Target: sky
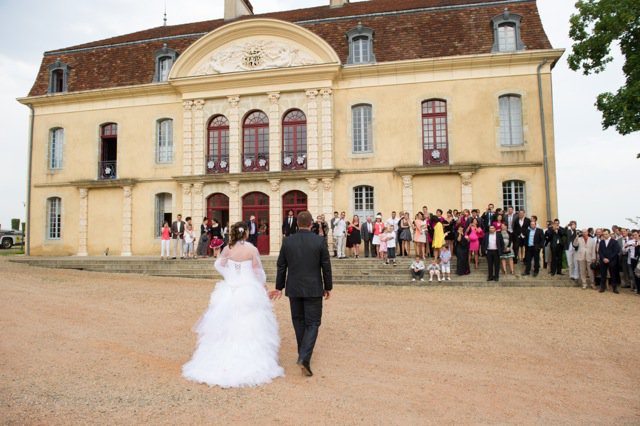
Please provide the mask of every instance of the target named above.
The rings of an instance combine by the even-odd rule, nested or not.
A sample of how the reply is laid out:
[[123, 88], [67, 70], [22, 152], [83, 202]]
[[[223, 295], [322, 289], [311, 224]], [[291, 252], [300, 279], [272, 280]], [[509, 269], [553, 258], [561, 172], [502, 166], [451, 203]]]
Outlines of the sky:
[[[568, 50], [553, 69], [554, 120], [559, 216], [562, 223], [577, 219], [579, 227], [620, 225], [633, 226], [627, 219], [640, 217], [640, 201], [638, 179], [640, 160], [635, 158], [640, 151], [640, 131], [623, 137], [612, 129], [602, 131], [601, 116], [594, 105], [597, 94], [607, 91], [615, 92], [624, 82], [621, 54], [617, 53], [605, 72], [587, 77], [569, 70], [566, 61], [572, 43], [568, 36], [569, 18], [574, 11], [574, 0], [538, 0], [538, 6], [545, 30], [554, 48], [564, 48]], [[59, 0], [52, 2], [37, 0], [0, 0], [0, 120], [1, 177], [0, 182], [0, 226], [9, 229], [11, 217], [25, 220], [29, 110], [15, 100], [27, 95], [35, 79], [44, 52], [162, 25], [164, 0], [103, 0], [96, 2], [81, 0]], [[223, 18], [223, 0], [166, 0], [168, 25]], [[330, 0], [252, 0], [255, 13], [294, 9], [328, 4]], [[545, 212], [537, 212], [542, 218]]]

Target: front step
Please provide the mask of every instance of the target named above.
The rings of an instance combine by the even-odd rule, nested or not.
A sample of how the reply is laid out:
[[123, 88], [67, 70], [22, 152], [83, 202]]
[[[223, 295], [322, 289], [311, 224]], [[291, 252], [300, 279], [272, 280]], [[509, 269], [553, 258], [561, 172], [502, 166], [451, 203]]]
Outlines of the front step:
[[[479, 268], [468, 275], [462, 276], [455, 275], [455, 258], [452, 262], [451, 268], [453, 272], [451, 281], [428, 282], [428, 275], [424, 282], [412, 282], [409, 270], [412, 258], [397, 258], [398, 266], [386, 265], [380, 259], [331, 259], [334, 285], [417, 286], [485, 287], [546, 287], [550, 286], [565, 287], [578, 286], [566, 277], [552, 277], [543, 272], [540, 276], [533, 278], [529, 276], [513, 275], [501, 276], [499, 282], [486, 282], [487, 270], [486, 262], [482, 258]], [[38, 267], [79, 270], [110, 273], [133, 273], [172, 278], [222, 279], [213, 266], [213, 259], [175, 260], [162, 261], [156, 257], [15, 257], [10, 261]], [[274, 283], [276, 274], [276, 257], [271, 256], [261, 258], [268, 282]]]

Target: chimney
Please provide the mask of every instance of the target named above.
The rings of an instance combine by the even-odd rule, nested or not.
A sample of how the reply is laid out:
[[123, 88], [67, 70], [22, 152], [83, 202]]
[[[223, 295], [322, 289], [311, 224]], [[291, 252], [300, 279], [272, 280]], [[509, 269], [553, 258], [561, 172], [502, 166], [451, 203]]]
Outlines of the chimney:
[[349, 3], [349, 0], [330, 0], [330, 7], [332, 8], [343, 7], [344, 5]]
[[235, 19], [247, 15], [253, 15], [253, 8], [249, 0], [224, 0], [224, 17], [225, 21]]

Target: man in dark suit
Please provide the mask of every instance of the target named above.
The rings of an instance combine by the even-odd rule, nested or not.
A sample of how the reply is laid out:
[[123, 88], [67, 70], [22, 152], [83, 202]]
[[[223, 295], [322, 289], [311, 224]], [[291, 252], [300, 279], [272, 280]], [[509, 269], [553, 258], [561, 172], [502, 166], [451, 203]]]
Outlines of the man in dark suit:
[[247, 240], [249, 242], [253, 245], [257, 247], [258, 235], [258, 229], [255, 215], [251, 215], [249, 220], [247, 223], [247, 229], [249, 234]]
[[289, 236], [296, 233], [298, 228], [297, 222], [297, 218], [294, 217], [294, 211], [290, 209], [287, 213], [287, 217], [284, 219], [282, 227], [282, 233], [285, 238]]
[[490, 203], [487, 208], [487, 210], [483, 213], [481, 217], [482, 221], [482, 228], [485, 233], [489, 232], [489, 228], [495, 217], [494, 208], [494, 204]]
[[526, 256], [526, 246], [525, 233], [530, 226], [530, 219], [526, 217], [524, 209], [520, 209], [517, 217], [515, 217], [512, 225], [513, 233], [513, 245], [515, 257], [514, 258], [514, 263], [518, 263], [518, 260], [522, 260], [522, 256], [521, 251], [525, 251]]
[[500, 256], [504, 249], [504, 240], [501, 233], [497, 233], [494, 225], [489, 225], [489, 232], [484, 237], [482, 243], [482, 248], [486, 256], [488, 264], [488, 276], [487, 281], [499, 281], [500, 261]]
[[296, 336], [298, 351], [298, 358], [297, 363], [301, 368], [303, 375], [312, 377], [310, 362], [321, 322], [323, 297], [328, 300], [332, 289], [332, 276], [329, 252], [323, 238], [311, 232], [312, 217], [308, 210], [298, 213], [298, 223], [299, 231], [283, 241], [277, 262], [276, 289], [269, 294], [271, 299], [280, 299], [283, 287], [289, 300], [293, 325]]
[[524, 232], [525, 262], [525, 273], [522, 275], [529, 275], [531, 272], [531, 263], [533, 260], [534, 266], [533, 277], [538, 275], [540, 267], [540, 251], [544, 245], [544, 234], [541, 228], [537, 228], [536, 220], [532, 220], [529, 222], [529, 226]]
[[361, 226], [361, 236], [364, 246], [364, 256], [368, 258], [370, 255], [375, 258], [377, 255], [376, 251], [376, 247], [372, 243], [373, 235], [373, 225], [371, 216], [367, 216], [366, 221]]
[[173, 250], [173, 255], [172, 259], [176, 259], [178, 256], [184, 259], [183, 241], [186, 223], [182, 219], [182, 214], [177, 214], [177, 220], [172, 223], [171, 228], [171, 234]]
[[599, 244], [598, 253], [598, 257], [600, 265], [600, 287], [599, 292], [603, 292], [606, 290], [607, 280], [607, 272], [609, 273], [611, 286], [615, 294], [619, 293], [618, 286], [620, 284], [619, 265], [618, 261], [620, 252], [620, 248], [616, 241], [612, 239], [609, 230], [606, 229], [602, 231], [602, 238]]
[[551, 258], [550, 273], [552, 276], [557, 274], [562, 276], [562, 256], [564, 248], [564, 229], [559, 224], [559, 220], [555, 219], [550, 230], [545, 238], [546, 239], [550, 249]]

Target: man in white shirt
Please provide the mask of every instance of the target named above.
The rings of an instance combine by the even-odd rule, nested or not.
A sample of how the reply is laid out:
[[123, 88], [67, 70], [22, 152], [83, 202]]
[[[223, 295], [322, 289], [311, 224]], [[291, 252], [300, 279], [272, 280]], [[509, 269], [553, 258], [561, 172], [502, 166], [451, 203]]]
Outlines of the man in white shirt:
[[343, 210], [340, 214], [339, 218], [335, 224], [334, 229], [334, 237], [336, 242], [337, 254], [338, 259], [342, 259], [346, 258], [345, 254], [346, 240], [346, 229], [347, 227], [345, 218], [346, 214]]
[[399, 217], [396, 217], [396, 211], [392, 211], [391, 216], [391, 217], [387, 219], [385, 223], [386, 225], [391, 227], [393, 232], [397, 233], [399, 226]]
[[372, 217], [367, 215], [366, 222], [362, 224], [361, 229], [361, 236], [364, 246], [364, 254], [367, 259], [371, 255], [372, 258], [377, 256], [376, 250], [376, 246], [372, 244], [374, 232]]

